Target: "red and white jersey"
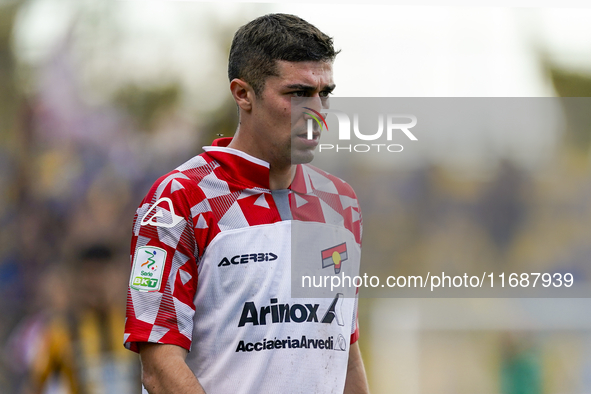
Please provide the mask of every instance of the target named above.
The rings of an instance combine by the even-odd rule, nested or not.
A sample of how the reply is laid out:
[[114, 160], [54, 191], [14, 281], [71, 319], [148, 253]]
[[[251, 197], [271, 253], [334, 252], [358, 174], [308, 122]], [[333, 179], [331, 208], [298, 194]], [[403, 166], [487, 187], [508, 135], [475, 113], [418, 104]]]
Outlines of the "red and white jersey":
[[[343, 268], [349, 276], [358, 275], [362, 226], [358, 202], [352, 188], [341, 180], [309, 165], [299, 165], [292, 186], [283, 193], [269, 190], [269, 164], [238, 150], [226, 147], [231, 138], [223, 138], [155, 183], [138, 209], [134, 220], [131, 250], [132, 267], [128, 295], [124, 341], [127, 348], [138, 352], [138, 341], [178, 345], [190, 351], [186, 360], [207, 393], [343, 393], [350, 345], [358, 339], [356, 298], [347, 298], [337, 293], [325, 298], [291, 298], [292, 263], [292, 244], [319, 269], [311, 274], [338, 274]], [[306, 246], [294, 241], [295, 224]]]

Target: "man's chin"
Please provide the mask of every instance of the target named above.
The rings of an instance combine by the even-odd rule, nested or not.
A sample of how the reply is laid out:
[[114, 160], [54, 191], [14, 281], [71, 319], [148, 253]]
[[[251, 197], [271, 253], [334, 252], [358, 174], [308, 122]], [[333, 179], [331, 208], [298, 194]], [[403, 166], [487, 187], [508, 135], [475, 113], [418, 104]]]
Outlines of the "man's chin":
[[312, 150], [306, 150], [304, 151], [292, 151], [291, 156], [291, 161], [292, 165], [302, 164], [306, 164], [312, 162], [314, 158], [314, 151]]

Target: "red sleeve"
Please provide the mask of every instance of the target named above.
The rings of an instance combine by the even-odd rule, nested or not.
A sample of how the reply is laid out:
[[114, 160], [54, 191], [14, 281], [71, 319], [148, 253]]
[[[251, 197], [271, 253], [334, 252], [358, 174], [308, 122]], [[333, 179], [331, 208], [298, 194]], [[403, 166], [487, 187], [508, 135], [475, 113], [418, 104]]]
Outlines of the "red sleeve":
[[359, 336], [359, 332], [358, 311], [358, 296], [359, 288], [357, 288], [357, 290], [354, 307], [354, 321], [352, 325], [352, 331], [351, 335], [350, 344], [354, 344], [358, 340]]
[[356, 321], [355, 330], [351, 335], [350, 344], [354, 344], [358, 340], [359, 336], [359, 331], [358, 324]]
[[[362, 239], [363, 225], [363, 221], [360, 207], [358, 202], [357, 197], [352, 189], [351, 189], [355, 198], [356, 203], [357, 201], [357, 206], [352, 209], [356, 210], [358, 217], [357, 225], [354, 229], [356, 238], [358, 240], [359, 246], [361, 249]], [[354, 329], [353, 333], [351, 335], [351, 339], [350, 343], [353, 344], [358, 341], [359, 335], [358, 308], [358, 296], [359, 288], [357, 288], [354, 316], [355, 316]], [[351, 213], [355, 214], [355, 212]]]
[[195, 308], [193, 302], [197, 286], [197, 268], [196, 257], [198, 253], [194, 233], [191, 207], [196, 199], [186, 190], [191, 181], [180, 172], [173, 172], [161, 178], [155, 183], [138, 209], [134, 219], [131, 246], [131, 271], [128, 292], [124, 344], [126, 348], [138, 352], [137, 342], [174, 344], [190, 350]]

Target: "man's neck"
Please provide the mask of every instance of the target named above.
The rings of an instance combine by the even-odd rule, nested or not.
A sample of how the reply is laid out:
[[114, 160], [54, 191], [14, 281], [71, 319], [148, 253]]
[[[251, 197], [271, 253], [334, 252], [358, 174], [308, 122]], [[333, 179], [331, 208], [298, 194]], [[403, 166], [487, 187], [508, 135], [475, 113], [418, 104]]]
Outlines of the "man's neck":
[[274, 169], [272, 165], [269, 172], [269, 188], [272, 190], [288, 189], [291, 184], [295, 175], [297, 166], [293, 165], [284, 169]]
[[[269, 172], [269, 188], [272, 190], [286, 189], [290, 186], [295, 175], [296, 165], [278, 165], [277, 163], [269, 162], [270, 167]], [[257, 150], [257, 145], [250, 139], [241, 137], [240, 128], [239, 127], [228, 147], [242, 151], [260, 159], [265, 160], [265, 158], [260, 157], [255, 153]]]

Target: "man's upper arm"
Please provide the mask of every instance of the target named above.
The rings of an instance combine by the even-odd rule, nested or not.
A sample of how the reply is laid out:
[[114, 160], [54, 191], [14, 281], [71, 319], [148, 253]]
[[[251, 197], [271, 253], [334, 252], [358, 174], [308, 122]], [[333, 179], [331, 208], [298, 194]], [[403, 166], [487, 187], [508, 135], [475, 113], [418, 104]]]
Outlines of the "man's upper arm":
[[131, 248], [131, 261], [132, 265], [128, 293], [124, 343], [127, 348], [134, 351], [139, 351], [138, 343], [146, 342], [171, 344], [190, 350], [195, 308], [193, 304], [197, 283], [197, 267], [196, 262], [197, 248], [193, 228], [191, 205], [195, 199], [186, 189], [190, 187], [190, 180], [182, 173], [174, 172], [161, 178], [155, 183], [137, 211], [134, 221]]

